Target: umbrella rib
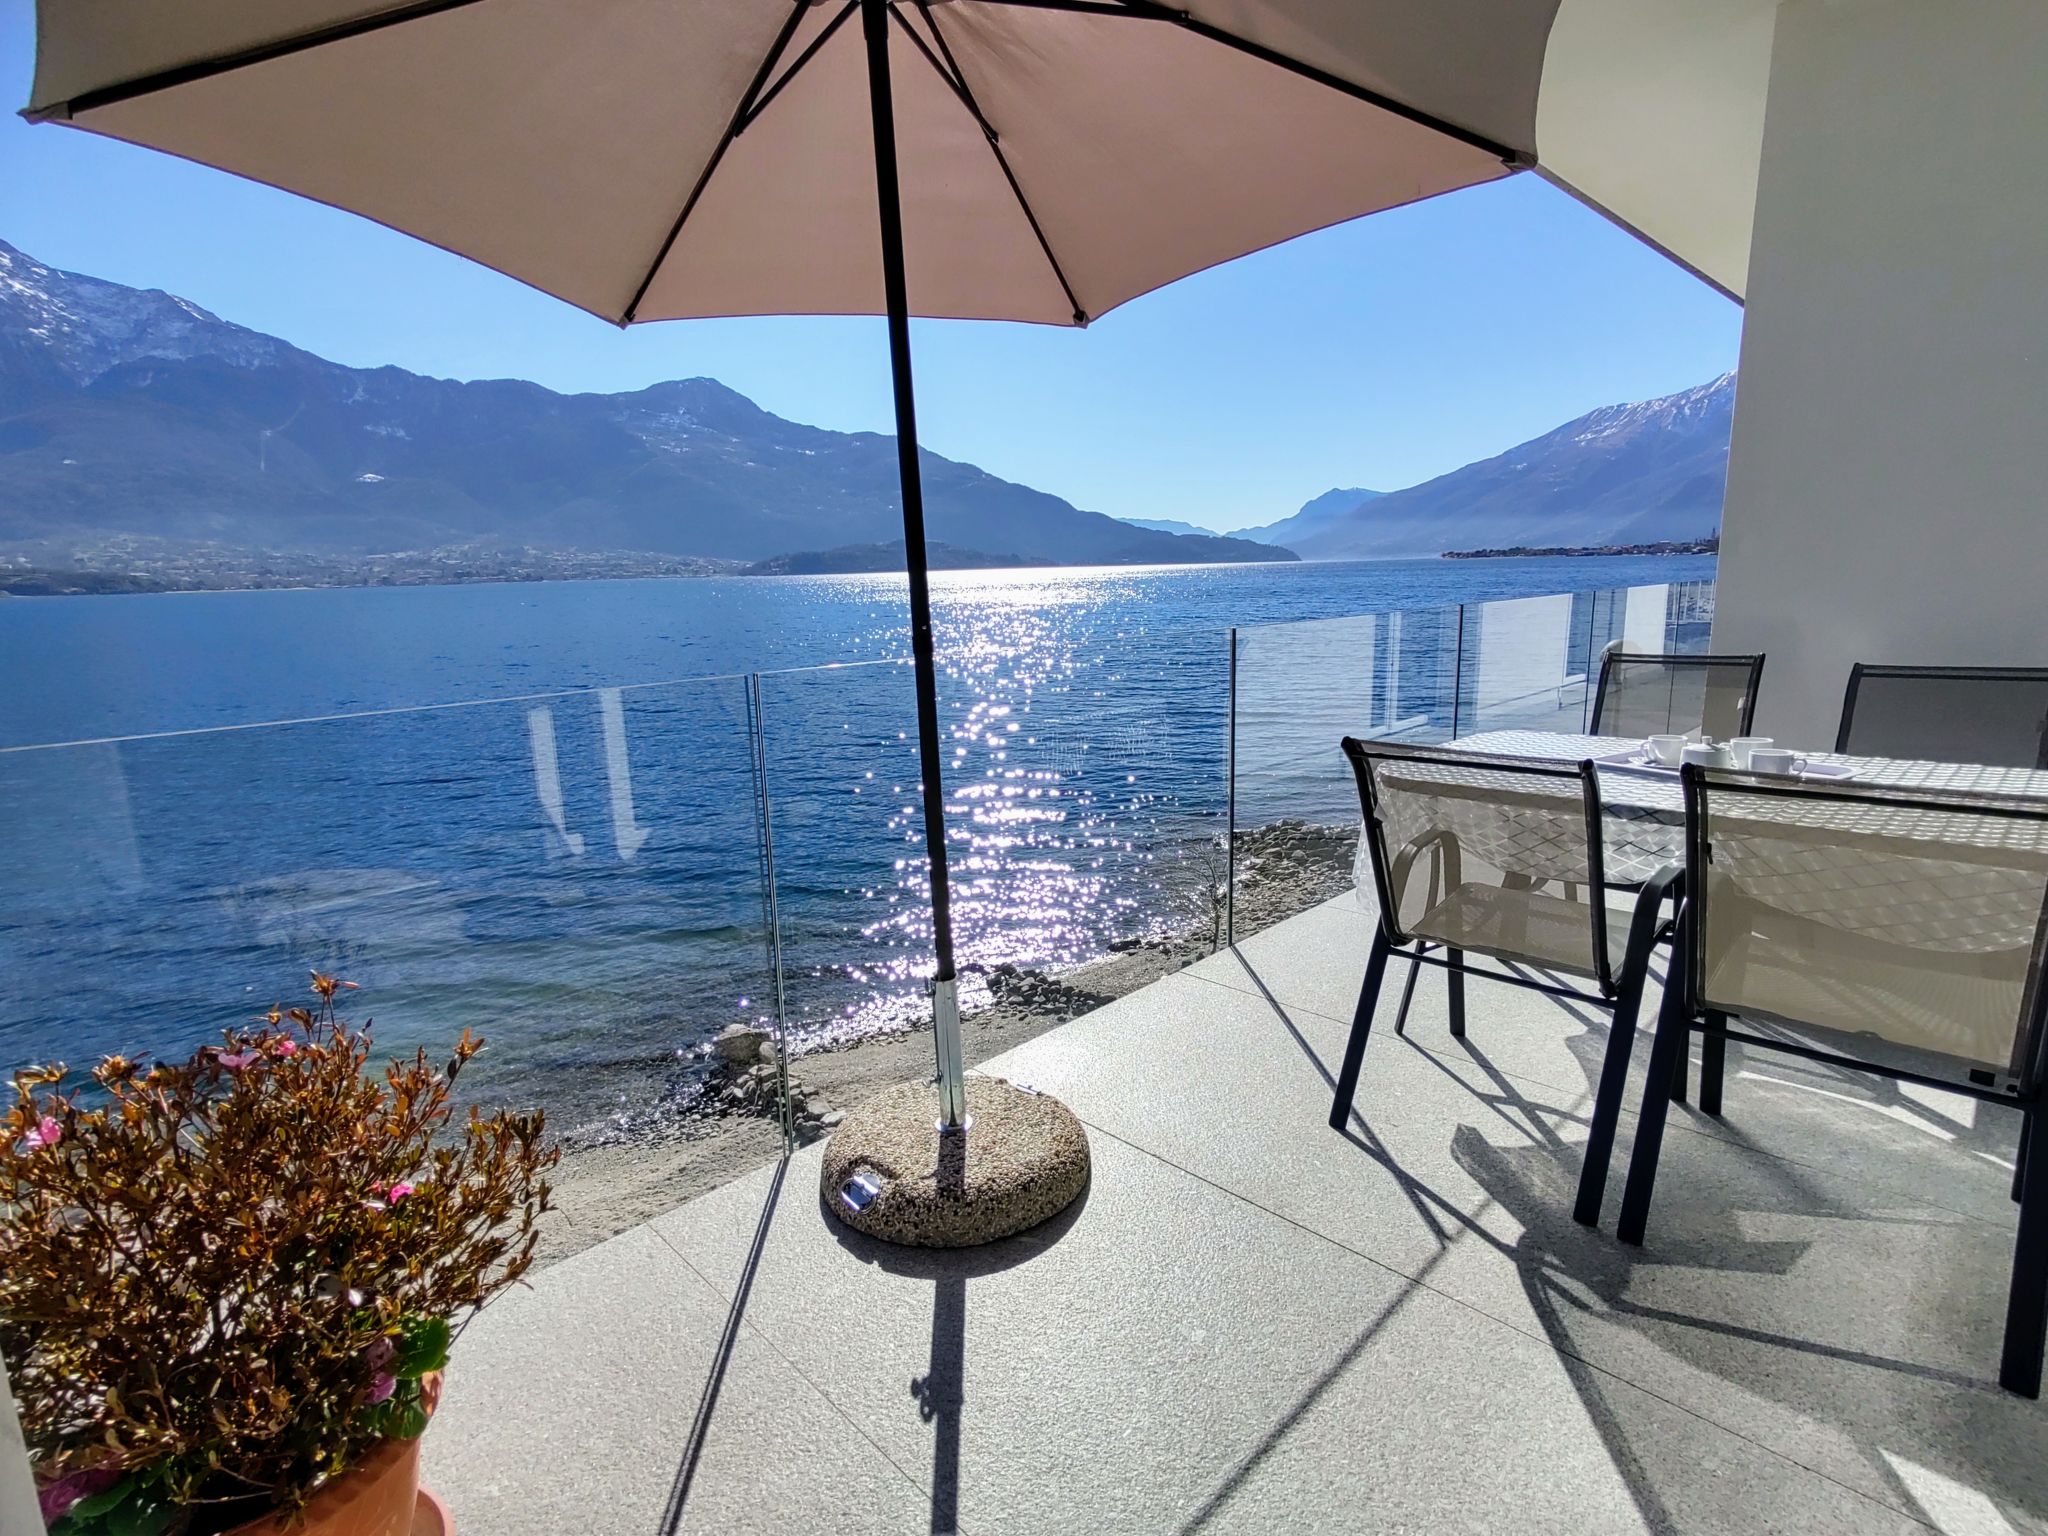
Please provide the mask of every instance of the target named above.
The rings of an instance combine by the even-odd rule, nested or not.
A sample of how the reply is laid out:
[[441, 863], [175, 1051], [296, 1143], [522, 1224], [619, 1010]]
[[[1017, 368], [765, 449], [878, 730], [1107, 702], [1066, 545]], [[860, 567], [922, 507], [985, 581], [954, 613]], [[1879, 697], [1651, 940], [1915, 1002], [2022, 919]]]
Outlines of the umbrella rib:
[[274, 60], [477, 4], [480, 0], [417, 0], [409, 4], [351, 19], [214, 58], [194, 61], [85, 92], [68, 100], [40, 108], [24, 109], [21, 115], [30, 121], [69, 121], [77, 115]]
[[744, 113], [735, 132], [743, 132], [759, 118], [767, 107], [830, 39], [857, 7], [859, 0], [848, 0], [845, 5], [807, 47], [775, 81]]
[[1149, 0], [975, 0], [979, 3], [1095, 15], [1120, 16], [1165, 22], [1376, 107], [1496, 157], [1512, 169], [1525, 169], [1535, 163], [1533, 156], [1450, 121], [1251, 40], [1236, 35], [1183, 11]]
[[902, 14], [892, 6], [890, 11], [933, 69], [947, 83], [981, 129], [999, 167], [1068, 302], [1075, 325], [1086, 326], [1090, 318], [1075, 293], [1000, 144], [998, 132], [982, 112], [931, 11], [929, 0], [917, 0], [918, 7], [944, 60], [943, 64]]
[[[688, 196], [619, 322], [622, 327], [632, 323], [654, 280], [734, 139], [746, 125], [747, 115], [805, 15], [811, 10], [810, 0], [793, 0], [791, 11], [740, 100], [725, 131]], [[848, 10], [858, 1], [849, 0]]]

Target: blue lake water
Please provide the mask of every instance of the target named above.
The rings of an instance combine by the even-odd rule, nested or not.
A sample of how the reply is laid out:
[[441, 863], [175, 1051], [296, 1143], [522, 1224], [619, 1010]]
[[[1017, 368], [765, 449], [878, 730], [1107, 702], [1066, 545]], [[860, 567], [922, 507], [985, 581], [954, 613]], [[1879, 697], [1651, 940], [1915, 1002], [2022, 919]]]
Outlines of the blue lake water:
[[[927, 943], [909, 674], [901, 578], [821, 577], [318, 590], [0, 601], [0, 1061], [181, 1051], [301, 988], [308, 966], [341, 970], [388, 1048], [441, 1043], [465, 1023], [491, 1037], [478, 1092], [551, 1107], [571, 1126], [638, 1114], [665, 1091], [679, 1051], [770, 1006], [745, 673], [758, 672], [790, 1016], [799, 1040], [815, 1042], [897, 1024], [918, 1012], [916, 973]], [[934, 578], [959, 946], [965, 964], [1070, 965], [1122, 939], [1190, 925], [1207, 909], [1223, 806], [1229, 625], [1259, 626], [1567, 591], [1711, 579], [1711, 558], [1636, 558], [949, 573]], [[1265, 631], [1240, 714], [1292, 719], [1291, 687], [1322, 685], [1348, 665], [1345, 640], [1289, 649], [1310, 631]], [[1258, 816], [1328, 813], [1336, 734], [1308, 778], [1274, 775], [1255, 796]]]

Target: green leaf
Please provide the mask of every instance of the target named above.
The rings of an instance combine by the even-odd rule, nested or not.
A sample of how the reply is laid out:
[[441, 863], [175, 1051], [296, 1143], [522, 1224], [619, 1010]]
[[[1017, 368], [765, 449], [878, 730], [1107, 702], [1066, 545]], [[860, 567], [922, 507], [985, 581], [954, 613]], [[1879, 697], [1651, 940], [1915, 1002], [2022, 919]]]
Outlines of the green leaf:
[[106, 1536], [163, 1536], [184, 1513], [178, 1506], [163, 1498], [158, 1490], [146, 1487], [139, 1490], [135, 1498], [127, 1501], [103, 1518], [99, 1529]]
[[423, 1434], [428, 1424], [428, 1417], [417, 1382], [412, 1380], [402, 1380], [394, 1396], [370, 1411], [368, 1422], [373, 1431], [382, 1438], [403, 1440], [416, 1438]]
[[52, 1529], [52, 1536], [162, 1536], [180, 1520], [184, 1510], [162, 1496], [154, 1473], [130, 1476], [97, 1494], [77, 1501]]
[[451, 1333], [447, 1320], [440, 1318], [407, 1317], [400, 1322], [392, 1371], [397, 1377], [415, 1379], [429, 1372], [442, 1369], [447, 1362]]
[[84, 1521], [89, 1521], [115, 1508], [140, 1488], [142, 1480], [133, 1475], [123, 1478], [96, 1494], [77, 1500], [70, 1508], [67, 1518]]

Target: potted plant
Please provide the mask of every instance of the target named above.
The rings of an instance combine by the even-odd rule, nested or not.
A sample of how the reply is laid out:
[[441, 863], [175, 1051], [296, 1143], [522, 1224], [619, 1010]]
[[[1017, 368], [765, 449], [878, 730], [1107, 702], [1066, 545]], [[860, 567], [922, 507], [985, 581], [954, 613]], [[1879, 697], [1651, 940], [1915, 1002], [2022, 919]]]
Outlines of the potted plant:
[[418, 1054], [372, 1071], [369, 1034], [336, 1018], [335, 995], [349, 984], [315, 973], [316, 1008], [276, 1009], [178, 1065], [105, 1058], [84, 1084], [59, 1065], [22, 1070], [0, 1127], [0, 1335], [51, 1536], [210, 1536], [219, 1532], [406, 1535], [414, 1530], [418, 1439], [433, 1408], [450, 1343], [473, 1312], [529, 1269], [556, 1153], [542, 1145], [542, 1114], [470, 1113], [451, 1127], [450, 1086], [482, 1044], [466, 1031], [444, 1068]]

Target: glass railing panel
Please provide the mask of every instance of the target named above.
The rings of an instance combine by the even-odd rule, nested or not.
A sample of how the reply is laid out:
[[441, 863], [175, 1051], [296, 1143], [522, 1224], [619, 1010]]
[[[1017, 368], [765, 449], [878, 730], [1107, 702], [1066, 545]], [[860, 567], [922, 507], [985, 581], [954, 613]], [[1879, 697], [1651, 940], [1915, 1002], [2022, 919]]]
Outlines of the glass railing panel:
[[1584, 729], [1594, 677], [1589, 672], [1593, 595], [1569, 593], [1466, 604], [1462, 610], [1459, 737], [1502, 732], [1527, 731], [1576, 733]]
[[1236, 833], [1234, 930], [1239, 940], [1351, 887], [1356, 848], [1357, 792], [1338, 744], [1344, 735], [1421, 742], [1445, 740], [1459, 728], [1459, 610], [1448, 608], [1409, 610], [1346, 618], [1243, 628], [1238, 631], [1235, 700]]
[[459, 1085], [475, 1101], [543, 1106], [567, 1147], [656, 1145], [713, 1112], [758, 1120], [767, 1150], [780, 1144], [780, 1105], [756, 1092], [717, 1106], [735, 1074], [714, 1070], [703, 1049], [729, 1023], [772, 1030], [745, 694], [733, 678], [0, 752], [0, 798], [11, 811], [0, 834], [0, 1056], [13, 1063], [57, 1057], [86, 1066], [104, 1052], [179, 1057], [271, 1006], [304, 1001], [311, 968], [346, 977], [351, 1017], [374, 1019], [380, 1051], [441, 1055], [465, 1027], [487, 1037], [488, 1049]]
[[1337, 744], [1344, 734], [1420, 742], [1470, 739], [1504, 732], [1581, 733], [1589, 729], [1602, 655], [1612, 645], [1657, 653], [1708, 650], [1715, 583], [1703, 580], [1477, 602], [1452, 609], [1401, 612], [1245, 628], [1238, 632], [1235, 707], [1236, 932], [1239, 939], [1340, 890], [1364, 874], [1356, 854], [1357, 795]]
[[[968, 1064], [1115, 998], [1217, 947], [1223, 923], [1227, 648], [1217, 632], [1200, 636], [1124, 635], [1089, 645], [1058, 666], [1045, 666], [1042, 651], [941, 650], [938, 683], [954, 941]], [[807, 1100], [845, 1108], [868, 1088], [931, 1071], [928, 987], [933, 944], [911, 669], [900, 663], [762, 674], [762, 706], [794, 1069]]]

